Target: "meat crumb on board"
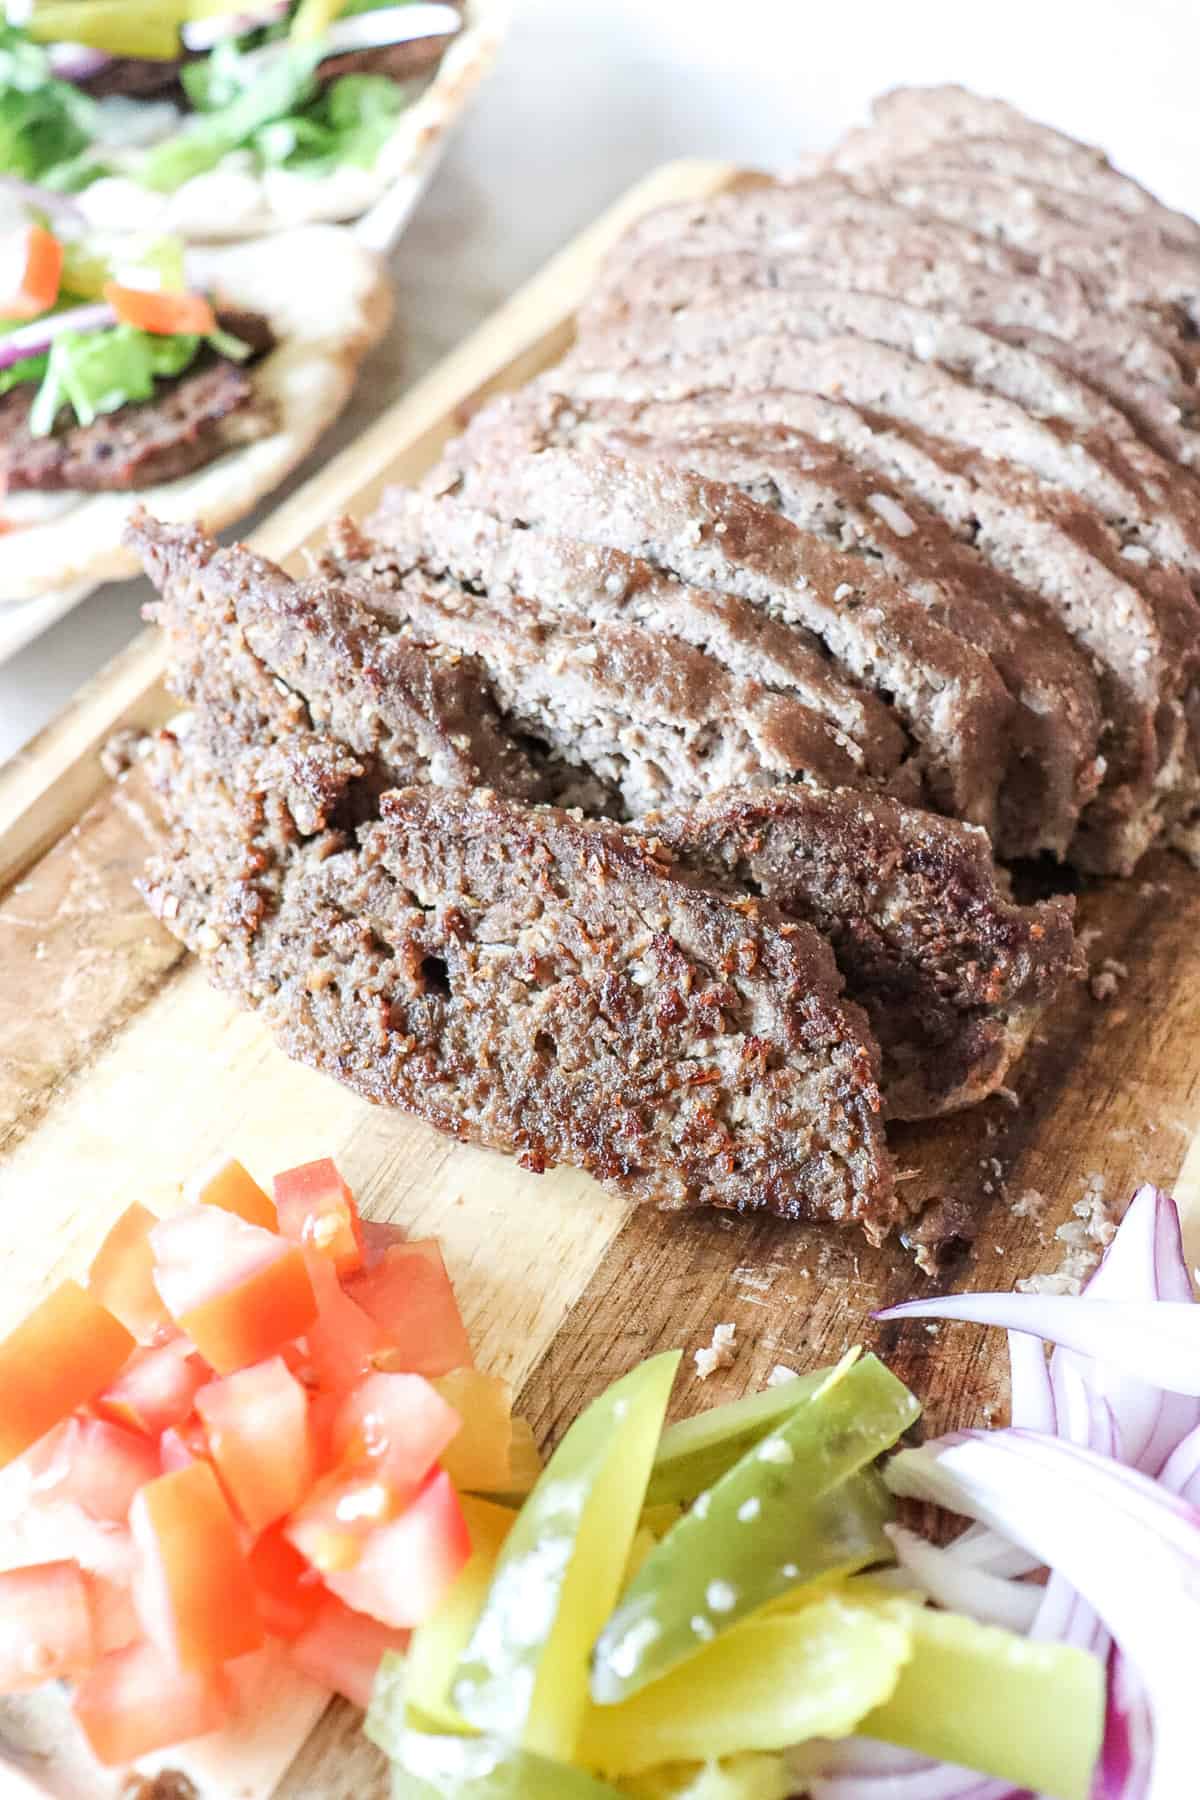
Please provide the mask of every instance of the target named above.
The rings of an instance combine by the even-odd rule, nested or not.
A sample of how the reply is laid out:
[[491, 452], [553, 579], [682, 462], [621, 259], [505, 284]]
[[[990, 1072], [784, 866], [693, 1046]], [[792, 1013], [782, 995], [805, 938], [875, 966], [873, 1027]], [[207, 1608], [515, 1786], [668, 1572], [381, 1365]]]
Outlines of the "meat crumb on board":
[[736, 1325], [732, 1323], [719, 1323], [714, 1327], [710, 1344], [694, 1352], [697, 1377], [701, 1380], [707, 1380], [716, 1370], [731, 1366], [736, 1357]]
[[1109, 1000], [1116, 995], [1120, 982], [1128, 977], [1128, 968], [1126, 964], [1113, 957], [1105, 957], [1102, 962], [1100, 969], [1090, 980], [1090, 990], [1094, 998], [1101, 1001]]

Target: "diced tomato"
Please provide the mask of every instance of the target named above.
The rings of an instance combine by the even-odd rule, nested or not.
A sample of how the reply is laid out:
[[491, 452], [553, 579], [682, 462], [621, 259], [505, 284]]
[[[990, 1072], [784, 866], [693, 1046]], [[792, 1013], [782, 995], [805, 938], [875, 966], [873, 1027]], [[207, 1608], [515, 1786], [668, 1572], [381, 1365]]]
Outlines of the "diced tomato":
[[120, 322], [150, 333], [163, 335], [184, 334], [206, 335], [216, 330], [216, 318], [210, 303], [202, 295], [126, 287], [114, 282], [106, 282], [103, 288], [103, 296], [113, 308]]
[[153, 1255], [148, 1234], [159, 1223], [157, 1216], [136, 1202], [122, 1213], [106, 1236], [90, 1267], [87, 1287], [94, 1299], [107, 1308], [142, 1344], [152, 1341], [158, 1331], [169, 1324], [169, 1316], [153, 1281]]
[[411, 1489], [395, 1489], [380, 1470], [367, 1463], [338, 1467], [318, 1482], [285, 1522], [284, 1529], [289, 1542], [323, 1575], [346, 1570], [357, 1562], [368, 1537], [380, 1525], [396, 1516], [413, 1494]]
[[391, 1348], [384, 1366], [433, 1378], [473, 1364], [472, 1351], [437, 1240], [430, 1239], [391, 1245], [376, 1266], [350, 1279], [346, 1291], [381, 1328]]
[[292, 1640], [313, 1622], [322, 1603], [323, 1589], [317, 1574], [284, 1535], [284, 1525], [281, 1521], [261, 1534], [247, 1555], [255, 1588], [258, 1611], [265, 1629], [276, 1637]]
[[99, 1418], [75, 1416], [59, 1425], [26, 1454], [37, 1499], [72, 1502], [96, 1519], [124, 1523], [139, 1487], [159, 1473], [159, 1459], [155, 1445], [146, 1437]]
[[121, 1583], [84, 1571], [84, 1578], [92, 1620], [96, 1657], [125, 1647], [142, 1637], [141, 1626], [129, 1588]]
[[212, 1205], [238, 1216], [248, 1223], [270, 1231], [279, 1229], [275, 1207], [271, 1199], [249, 1174], [240, 1162], [233, 1158], [219, 1157], [184, 1187], [185, 1197], [190, 1203]]
[[461, 1418], [462, 1428], [440, 1457], [459, 1491], [506, 1492], [512, 1477], [513, 1420], [511, 1411], [512, 1389], [506, 1381], [473, 1368], [463, 1368], [437, 1378], [432, 1385]]
[[0, 1572], [0, 1692], [8, 1693], [35, 1688], [46, 1681], [80, 1674], [90, 1667], [96, 1655], [91, 1608], [84, 1576], [74, 1562], [58, 1561]]
[[357, 1206], [353, 1195], [331, 1159], [325, 1157], [274, 1176], [274, 1194], [280, 1231], [292, 1240], [329, 1258], [341, 1277], [360, 1269], [363, 1263], [363, 1242]]
[[325, 1574], [326, 1586], [354, 1610], [364, 1612], [393, 1628], [410, 1628], [419, 1624], [433, 1612], [470, 1556], [469, 1532], [452, 1483], [444, 1471], [435, 1468], [415, 1498], [398, 1517], [376, 1527], [366, 1538], [357, 1561], [345, 1571]]
[[385, 1347], [384, 1333], [355, 1300], [345, 1294], [330, 1260], [311, 1251], [306, 1253], [308, 1272], [317, 1305], [317, 1315], [307, 1331], [309, 1358], [315, 1380], [325, 1393], [344, 1393], [374, 1369], [375, 1358]]
[[410, 1633], [385, 1627], [376, 1620], [350, 1610], [333, 1596], [323, 1595], [316, 1616], [305, 1631], [289, 1645], [289, 1657], [303, 1674], [365, 1709], [370, 1702], [375, 1677], [382, 1655], [388, 1650], [405, 1651]]
[[402, 1226], [393, 1221], [362, 1218], [360, 1222], [360, 1232], [362, 1240], [365, 1266], [371, 1268], [378, 1264], [386, 1250], [396, 1244], [406, 1242], [406, 1235]]
[[160, 1473], [173, 1472], [197, 1460], [210, 1460], [207, 1439], [202, 1425], [194, 1413], [175, 1425], [164, 1431], [159, 1441]]
[[134, 1348], [134, 1339], [121, 1323], [74, 1281], [62, 1282], [0, 1345], [0, 1467], [15, 1459], [53, 1427], [107, 1386]]
[[106, 1766], [122, 1766], [139, 1757], [221, 1728], [230, 1713], [228, 1685], [221, 1671], [182, 1671], [176, 1668], [152, 1644], [140, 1641], [100, 1658], [76, 1690], [72, 1709], [98, 1760]]
[[58, 297], [64, 257], [62, 244], [48, 231], [36, 224], [6, 234], [1, 253], [7, 285], [0, 299], [0, 316], [11, 319], [34, 319], [51, 309]]
[[461, 1428], [461, 1417], [422, 1376], [376, 1372], [367, 1377], [348, 1394], [335, 1420], [333, 1442], [334, 1455], [351, 1464], [361, 1462], [378, 1469], [395, 1493], [414, 1493]]
[[225, 1210], [209, 1205], [195, 1205], [161, 1222], [152, 1233], [156, 1285], [170, 1312], [220, 1375], [275, 1356], [287, 1342], [305, 1333], [316, 1316], [316, 1301], [301, 1249]]
[[191, 1413], [197, 1391], [211, 1378], [211, 1370], [186, 1336], [176, 1332], [162, 1343], [137, 1349], [115, 1379], [95, 1401], [95, 1410], [104, 1417], [156, 1438], [169, 1427], [177, 1425]]
[[256, 1534], [294, 1509], [311, 1487], [315, 1472], [309, 1432], [307, 1393], [279, 1356], [227, 1376], [199, 1390], [195, 1407], [204, 1425], [211, 1458], [225, 1488], [245, 1523]]
[[177, 1668], [202, 1671], [258, 1648], [263, 1640], [250, 1572], [240, 1544], [237, 1526], [209, 1464], [198, 1461], [143, 1486], [130, 1511], [130, 1527], [141, 1560], [133, 1595], [147, 1636]]

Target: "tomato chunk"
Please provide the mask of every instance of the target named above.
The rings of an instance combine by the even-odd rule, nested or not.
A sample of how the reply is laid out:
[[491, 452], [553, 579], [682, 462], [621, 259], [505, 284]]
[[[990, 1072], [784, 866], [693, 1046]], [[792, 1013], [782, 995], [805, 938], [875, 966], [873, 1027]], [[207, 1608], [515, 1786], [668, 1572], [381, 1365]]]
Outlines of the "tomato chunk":
[[0, 1692], [10, 1693], [34, 1688], [47, 1681], [80, 1674], [90, 1666], [96, 1655], [91, 1607], [84, 1575], [74, 1562], [58, 1561], [0, 1572]]
[[172, 1666], [152, 1644], [140, 1641], [102, 1657], [77, 1688], [72, 1709], [98, 1760], [106, 1766], [120, 1766], [146, 1754], [221, 1728], [230, 1713], [228, 1686], [221, 1671], [182, 1671]]
[[35, 319], [54, 305], [59, 293], [64, 256], [62, 244], [44, 227], [33, 225], [6, 234], [2, 252], [4, 268], [4, 291], [0, 299], [0, 316], [11, 319]]
[[187, 1338], [177, 1332], [160, 1344], [138, 1349], [95, 1402], [96, 1411], [119, 1424], [155, 1438], [190, 1415], [198, 1389], [211, 1379], [211, 1371]]
[[324, 1257], [310, 1251], [306, 1253], [308, 1271], [317, 1306], [317, 1314], [306, 1335], [311, 1369], [320, 1388], [327, 1393], [345, 1393], [373, 1370], [376, 1358], [385, 1348], [385, 1336], [376, 1322], [343, 1290], [332, 1264]]
[[396, 1491], [414, 1493], [461, 1428], [462, 1419], [430, 1383], [420, 1376], [377, 1372], [366, 1377], [345, 1399], [334, 1422], [333, 1451], [343, 1460], [373, 1464]]
[[271, 1199], [237, 1159], [220, 1156], [184, 1186], [185, 1199], [192, 1204], [206, 1204], [234, 1214], [248, 1223], [270, 1231], [278, 1230], [276, 1210]]
[[106, 1387], [135, 1346], [128, 1330], [74, 1281], [63, 1281], [0, 1345], [0, 1467], [15, 1459], [59, 1422]]
[[164, 1431], [159, 1441], [160, 1472], [165, 1473], [173, 1472], [197, 1460], [210, 1460], [207, 1439], [202, 1425], [196, 1415], [192, 1414], [178, 1424]]
[[432, 1378], [473, 1364], [472, 1351], [438, 1243], [433, 1239], [390, 1245], [374, 1267], [363, 1271], [349, 1282], [347, 1292], [383, 1331], [391, 1348], [386, 1366]]
[[154, 335], [193, 334], [206, 335], [216, 330], [216, 319], [211, 305], [202, 295], [127, 287], [111, 281], [104, 284], [103, 295], [113, 308], [120, 322]]
[[312, 1485], [314, 1471], [306, 1392], [279, 1356], [227, 1376], [199, 1390], [195, 1409], [204, 1424], [210, 1455], [223, 1484], [244, 1521], [256, 1534], [297, 1506]]
[[169, 1325], [169, 1316], [153, 1281], [153, 1255], [148, 1234], [159, 1223], [157, 1216], [136, 1202], [122, 1213], [105, 1237], [90, 1267], [87, 1287], [93, 1298], [108, 1309], [142, 1343], [150, 1342], [161, 1328]]
[[147, 1636], [176, 1667], [187, 1670], [204, 1670], [258, 1648], [263, 1640], [250, 1572], [240, 1544], [237, 1527], [209, 1464], [197, 1461], [145, 1485], [131, 1507], [130, 1524], [140, 1561], [134, 1596]]
[[340, 1276], [359, 1270], [363, 1262], [363, 1243], [359, 1214], [353, 1194], [330, 1159], [325, 1157], [274, 1176], [274, 1194], [280, 1231], [294, 1241], [329, 1258]]
[[255, 1590], [259, 1615], [266, 1630], [276, 1637], [294, 1639], [311, 1625], [323, 1603], [324, 1591], [314, 1570], [287, 1539], [282, 1522], [269, 1528], [257, 1540], [247, 1556]]
[[316, 1316], [316, 1301], [301, 1249], [215, 1205], [194, 1205], [161, 1222], [150, 1235], [155, 1257], [155, 1283], [171, 1314], [218, 1373], [225, 1374], [276, 1355], [288, 1341], [303, 1334]]
[[137, 1490], [159, 1473], [159, 1458], [155, 1445], [146, 1437], [101, 1419], [76, 1416], [64, 1422], [26, 1453], [38, 1501], [65, 1501], [74, 1503], [95, 1519], [124, 1523]]
[[312, 1623], [289, 1646], [289, 1658], [307, 1676], [365, 1709], [369, 1704], [379, 1663], [386, 1650], [402, 1651], [407, 1647], [409, 1632], [387, 1628], [375, 1620], [350, 1610], [334, 1597], [324, 1595]]
[[84, 1571], [84, 1578], [92, 1620], [96, 1657], [125, 1647], [142, 1637], [141, 1625], [128, 1586], [107, 1577]]
[[434, 1611], [470, 1556], [470, 1535], [452, 1484], [444, 1471], [435, 1468], [415, 1498], [398, 1517], [376, 1527], [366, 1538], [357, 1561], [345, 1571], [325, 1573], [326, 1586], [354, 1610], [364, 1612], [392, 1628], [410, 1628], [419, 1624]]

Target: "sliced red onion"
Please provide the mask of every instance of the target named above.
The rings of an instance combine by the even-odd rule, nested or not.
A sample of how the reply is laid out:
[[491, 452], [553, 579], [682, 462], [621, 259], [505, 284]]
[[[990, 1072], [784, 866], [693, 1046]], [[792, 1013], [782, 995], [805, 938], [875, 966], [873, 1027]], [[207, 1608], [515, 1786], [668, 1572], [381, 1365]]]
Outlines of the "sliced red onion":
[[49, 316], [20, 327], [0, 339], [0, 370], [26, 358], [38, 355], [49, 349], [55, 338], [68, 331], [88, 332], [104, 328], [117, 322], [115, 312], [106, 302], [85, 305]]
[[1195, 1773], [1193, 1674], [1189, 1647], [1200, 1641], [1200, 1514], [1150, 1479], [1084, 1447], [1011, 1428], [1002, 1431], [961, 1433], [893, 1457], [884, 1474], [893, 1493], [933, 1502], [991, 1525], [1039, 1556], [1092, 1603], [1143, 1682], [1152, 1726], [1153, 1758], [1144, 1800], [1177, 1800], [1191, 1791]]
[[1082, 1355], [1117, 1366], [1128, 1375], [1171, 1393], [1200, 1396], [1200, 1308], [1187, 1301], [1080, 1301], [1079, 1297], [1012, 1294], [967, 1294], [903, 1303], [877, 1315], [880, 1319], [917, 1318], [960, 1319], [1025, 1332], [1055, 1342]]
[[803, 1756], [794, 1753], [788, 1763], [812, 1800], [1023, 1800], [1010, 1783], [948, 1764], [939, 1764], [915, 1754], [867, 1738], [853, 1737], [837, 1742], [803, 1745]]
[[75, 197], [23, 181], [13, 176], [0, 176], [0, 196], [7, 195], [30, 209], [40, 212], [58, 224], [70, 223], [82, 228], [86, 216]]
[[1041, 1342], [1025, 1333], [1010, 1332], [1008, 1338], [1010, 1366], [1010, 1422], [1014, 1425], [1053, 1434], [1056, 1424], [1054, 1397], [1045, 1352]]
[[69, 42], [58, 42], [48, 46], [48, 58], [51, 70], [55, 77], [70, 83], [82, 81], [97, 73], [113, 60], [110, 54], [102, 50], [81, 44]]
[[910, 1576], [926, 1597], [949, 1609], [963, 1612], [983, 1623], [1000, 1626], [1019, 1633], [1029, 1632], [1041, 1610], [1044, 1590], [1038, 1586], [1001, 1577], [963, 1562], [946, 1549], [930, 1543], [915, 1533], [899, 1526], [888, 1526], [884, 1528], [892, 1543], [900, 1567]]
[[219, 14], [186, 22], [181, 29], [182, 42], [189, 51], [202, 52], [210, 50], [217, 44], [230, 37], [237, 37], [271, 25], [285, 17], [288, 11], [288, 0], [264, 0], [263, 4], [245, 7], [241, 10]]

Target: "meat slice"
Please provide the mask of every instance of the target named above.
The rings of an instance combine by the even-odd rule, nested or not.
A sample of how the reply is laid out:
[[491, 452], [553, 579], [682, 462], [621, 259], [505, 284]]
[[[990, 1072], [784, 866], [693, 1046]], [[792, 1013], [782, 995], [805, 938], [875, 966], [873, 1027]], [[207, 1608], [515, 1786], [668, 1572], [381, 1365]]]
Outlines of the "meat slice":
[[[531, 540], [518, 533], [514, 552], [494, 522], [454, 507], [427, 508], [423, 520], [406, 494], [371, 522], [371, 537], [348, 525], [335, 530], [325, 567], [353, 583], [381, 620], [454, 653], [477, 658], [510, 727], [588, 779], [599, 778], [618, 811], [630, 816], [733, 784], [771, 785], [802, 776], [853, 783], [867, 778], [862, 754], [824, 718], [800, 701], [778, 661], [774, 686], [734, 670], [705, 648], [655, 634], [621, 604], [620, 582], [637, 589], [639, 570], [620, 570], [588, 547]], [[902, 743], [881, 769], [911, 794], [911, 771], [899, 764]], [[580, 791], [570, 799], [606, 811], [611, 806]]]
[[995, 845], [1002, 856], [1064, 855], [1103, 775], [1097, 752], [1102, 716], [1098, 690], [1089, 663], [1039, 601], [996, 572], [930, 512], [816, 438], [778, 428], [716, 425], [672, 439], [617, 429], [603, 441], [622, 455], [678, 464], [708, 478], [731, 483], [802, 528], [879, 567], [925, 607], [939, 623], [974, 642], [990, 657], [1015, 703], [1011, 729], [1011, 752], [999, 798]]
[[735, 594], [763, 608], [769, 615], [818, 635], [832, 656], [861, 684], [887, 692], [917, 747], [928, 788], [941, 809], [992, 828], [1005, 755], [1002, 747], [1012, 708], [999, 677], [987, 656], [935, 623], [891, 581], [754, 504], [735, 490], [674, 469], [654, 468], [599, 452], [537, 451], [474, 460], [453, 450], [427, 483], [431, 492], [449, 492], [507, 522], [556, 533], [578, 532], [590, 541], [634, 554], [682, 581]]
[[160, 919], [205, 960], [212, 980], [258, 1010], [288, 1055], [335, 1076], [375, 1103], [402, 1107], [451, 1135], [515, 1154], [535, 1172], [566, 1162], [587, 1170], [620, 1195], [674, 1209], [702, 1204], [858, 1225], [879, 1242], [903, 1214], [883, 1140], [876, 1054], [859, 1010], [842, 999], [830, 949], [812, 929], [753, 901], [737, 901], [691, 886], [618, 829], [512, 803], [481, 790], [466, 795], [428, 787], [386, 793], [380, 818], [354, 844], [327, 834], [304, 840], [274, 828], [260, 779], [230, 793], [229, 771], [184, 747], [167, 746], [159, 774], [175, 831], [172, 850], [148, 870], [144, 893]]
[[809, 922], [831, 941], [850, 998], [863, 1007], [882, 1049], [882, 1089], [892, 1118], [922, 1118], [974, 1103], [997, 1088], [1065, 979], [1077, 973], [1070, 899], [1017, 907], [998, 890], [989, 844], [982, 831], [870, 795], [801, 788], [725, 796], [641, 823], [687, 868], [704, 880], [758, 893], [788, 914]]
[[0, 477], [10, 491], [126, 491], [177, 479], [211, 462], [227, 450], [267, 435], [276, 426], [275, 411], [256, 388], [253, 368], [222, 357], [205, 356], [182, 375], [157, 383], [154, 397], [99, 416], [91, 426], [60, 423], [50, 436], [33, 436], [28, 421], [37, 391], [36, 383], [24, 383], [0, 397]]
[[[362, 783], [365, 804], [386, 787], [421, 781], [460, 787], [486, 785], [514, 797], [537, 799], [551, 791], [545, 771], [536, 767], [505, 731], [479, 662], [381, 630], [377, 618], [345, 587], [323, 578], [295, 581], [276, 565], [240, 546], [224, 548], [197, 527], [161, 524], [139, 509], [128, 527], [126, 541], [139, 552], [161, 598], [146, 611], [165, 630], [170, 690], [197, 708], [194, 723], [217, 761], [232, 764], [266, 743], [282, 745], [295, 766], [285, 797], [300, 829], [309, 832], [331, 825], [352, 781]], [[306, 758], [296, 763], [296, 745], [303, 742]]]

